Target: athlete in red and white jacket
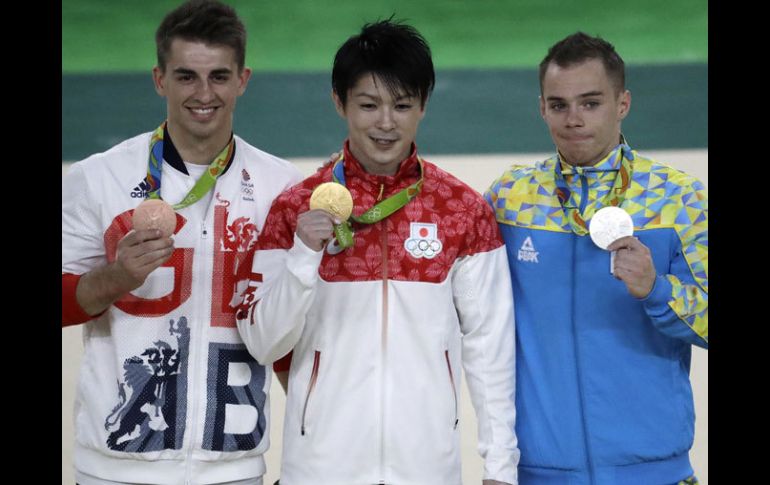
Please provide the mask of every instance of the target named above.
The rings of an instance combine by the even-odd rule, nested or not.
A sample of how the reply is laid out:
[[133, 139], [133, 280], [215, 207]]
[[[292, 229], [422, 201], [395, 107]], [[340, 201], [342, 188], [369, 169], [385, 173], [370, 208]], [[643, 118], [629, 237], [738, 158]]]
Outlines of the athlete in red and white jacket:
[[[479, 452], [485, 459], [483, 485], [517, 484], [518, 449], [515, 433], [514, 326], [507, 257], [492, 211], [479, 194], [454, 177], [418, 157], [414, 141], [435, 78], [427, 42], [413, 27], [388, 21], [365, 25], [360, 34], [349, 38], [337, 52], [332, 75], [333, 97], [338, 113], [348, 122], [348, 138], [341, 158], [278, 197], [271, 208], [256, 251], [249, 289], [237, 317], [239, 330], [250, 352], [265, 365], [292, 351], [284, 425], [281, 485], [433, 485], [461, 485], [458, 395], [462, 362], [478, 419]], [[312, 190], [331, 179], [346, 186], [353, 198], [353, 244], [345, 249], [346, 237], [330, 241], [334, 217], [320, 209], [308, 210]]]
[[317, 185], [331, 180], [331, 164], [277, 198], [268, 216], [254, 261], [253, 288], [257, 288], [251, 301], [260, 300], [239, 316], [238, 326], [250, 351], [261, 362], [271, 362], [293, 348], [284, 427], [281, 484], [460, 484], [459, 395], [461, 361], [478, 418], [479, 450], [486, 460], [484, 476], [515, 484], [518, 453], [514, 429], [514, 332], [506, 254], [491, 210], [474, 190], [429, 162], [424, 162], [422, 175], [415, 149], [392, 177], [368, 174], [345, 146], [344, 163], [345, 183], [353, 196], [355, 215], [424, 177], [423, 190], [403, 208], [377, 224], [355, 226], [355, 246], [336, 254], [333, 244], [317, 253], [295, 235], [298, 214], [308, 211], [309, 196]]

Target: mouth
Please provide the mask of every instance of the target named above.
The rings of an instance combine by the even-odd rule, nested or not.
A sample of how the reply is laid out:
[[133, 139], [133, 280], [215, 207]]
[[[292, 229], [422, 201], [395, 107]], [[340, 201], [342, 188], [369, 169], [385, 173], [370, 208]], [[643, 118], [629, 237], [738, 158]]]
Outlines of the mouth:
[[214, 115], [218, 107], [188, 107], [187, 109], [191, 112], [194, 118], [204, 120], [208, 119]]
[[570, 135], [572, 136], [567, 136], [563, 137], [566, 141], [571, 142], [580, 142], [587, 141], [591, 139], [591, 135]]
[[381, 137], [369, 136], [370, 140], [372, 140], [374, 144], [380, 147], [387, 148], [391, 147], [398, 141], [398, 137]]

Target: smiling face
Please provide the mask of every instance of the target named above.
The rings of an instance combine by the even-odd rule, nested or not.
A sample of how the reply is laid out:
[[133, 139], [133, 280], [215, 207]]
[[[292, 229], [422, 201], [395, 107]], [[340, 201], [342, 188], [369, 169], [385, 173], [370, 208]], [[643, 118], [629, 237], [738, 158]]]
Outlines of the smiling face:
[[337, 111], [347, 121], [349, 145], [352, 153], [367, 172], [382, 175], [391, 175], [396, 173], [402, 161], [410, 155], [412, 144], [415, 140], [418, 126], [425, 113], [425, 109], [419, 98], [410, 96], [402, 91], [394, 96], [380, 79], [370, 74], [366, 74], [360, 77], [348, 94], [345, 106], [337, 95], [333, 93], [333, 97]]
[[571, 165], [592, 166], [602, 160], [619, 142], [621, 130], [621, 123], [628, 113], [631, 101], [630, 93], [626, 90], [617, 90], [608, 76], [600, 59], [589, 59], [582, 62], [563, 67], [551, 62], [546, 70], [542, 85], [542, 95], [540, 99], [541, 114], [547, 124], [552, 138], [564, 160]]
[[160, 95], [167, 98], [168, 129], [175, 144], [181, 147], [188, 145], [205, 145], [220, 149], [228, 142], [232, 131], [233, 116], [236, 100], [245, 90], [251, 71], [246, 67], [239, 73], [234, 48], [218, 45], [209, 45], [195, 41], [188, 41], [177, 38], [172, 41], [165, 68], [155, 67], [153, 73], [156, 90]]

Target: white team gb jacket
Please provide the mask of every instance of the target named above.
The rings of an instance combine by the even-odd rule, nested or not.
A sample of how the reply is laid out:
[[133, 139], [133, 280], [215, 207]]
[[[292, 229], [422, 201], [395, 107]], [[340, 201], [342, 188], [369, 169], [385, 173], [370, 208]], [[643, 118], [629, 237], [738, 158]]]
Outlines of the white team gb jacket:
[[[213, 196], [178, 211], [173, 256], [150, 275], [142, 286], [113, 304], [103, 315], [83, 325], [84, 352], [75, 402], [75, 468], [85, 473], [113, 481], [166, 484], [208, 484], [261, 476], [266, 469], [262, 455], [269, 445], [269, 390], [272, 370], [257, 363], [250, 355], [237, 331], [234, 314], [250, 274], [254, 247], [273, 199], [283, 190], [303, 178], [292, 164], [252, 147], [236, 135], [234, 159], [212, 189]], [[62, 182], [62, 273], [83, 274], [115, 259], [117, 242], [131, 229], [132, 210], [145, 198], [150, 133], [145, 133], [72, 165]], [[178, 203], [195, 183], [196, 179], [164, 162], [162, 169], [161, 197], [169, 203]]]

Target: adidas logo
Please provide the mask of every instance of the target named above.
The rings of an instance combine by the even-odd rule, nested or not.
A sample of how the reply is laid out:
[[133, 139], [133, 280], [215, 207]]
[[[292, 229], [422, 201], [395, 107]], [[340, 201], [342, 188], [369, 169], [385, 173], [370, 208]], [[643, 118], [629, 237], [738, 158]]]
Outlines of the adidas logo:
[[531, 237], [527, 237], [524, 241], [521, 247], [518, 252], [518, 260], [520, 261], [537, 263], [539, 262], [537, 257], [539, 253], [536, 251], [531, 239]]
[[150, 188], [150, 185], [146, 179], [143, 179], [133, 190], [130, 194], [130, 197], [135, 198], [141, 198], [143, 199], [147, 197], [147, 193]]

